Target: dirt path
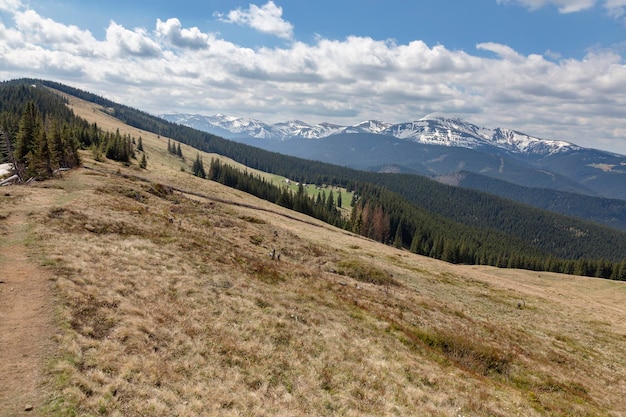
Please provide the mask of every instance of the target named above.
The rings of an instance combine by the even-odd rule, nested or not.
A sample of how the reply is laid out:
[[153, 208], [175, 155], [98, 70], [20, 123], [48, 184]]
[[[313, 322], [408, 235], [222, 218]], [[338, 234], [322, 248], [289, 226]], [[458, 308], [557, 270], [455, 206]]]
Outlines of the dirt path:
[[44, 396], [42, 389], [43, 376], [42, 371], [46, 358], [52, 347], [53, 321], [52, 286], [48, 272], [39, 266], [37, 260], [29, 258], [29, 249], [26, 244], [28, 236], [28, 216], [18, 205], [2, 222], [3, 229], [1, 234], [0, 255], [0, 416], [39, 415], [38, 408], [43, 404]]

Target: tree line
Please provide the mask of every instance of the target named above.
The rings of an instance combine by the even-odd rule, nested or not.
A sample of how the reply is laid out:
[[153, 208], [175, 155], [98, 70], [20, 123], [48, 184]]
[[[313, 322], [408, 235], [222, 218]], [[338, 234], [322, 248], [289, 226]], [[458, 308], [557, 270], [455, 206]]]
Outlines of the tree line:
[[581, 257], [570, 259], [559, 257], [526, 242], [496, 230], [487, 228], [478, 228], [454, 222], [444, 217], [436, 215], [410, 203], [388, 190], [368, 184], [361, 184], [355, 192], [359, 197], [353, 209], [347, 228], [354, 232], [386, 244], [408, 249], [412, 252], [453, 263], [495, 266], [505, 268], [514, 268], [570, 274], [619, 280], [626, 280], [626, 258], [619, 261], [612, 261], [605, 259], [589, 259]]
[[[327, 197], [324, 193], [319, 193], [315, 199], [305, 192], [302, 182], [298, 186], [297, 192], [293, 192], [286, 186], [280, 187], [266, 180], [259, 175], [242, 171], [227, 164], [223, 164], [218, 159], [212, 158], [206, 178], [220, 183], [229, 187], [237, 189], [289, 209], [305, 214], [341, 228], [346, 227], [346, 221], [342, 216], [337, 206], [338, 202], [331, 191]], [[198, 156], [195, 160], [202, 162]]]

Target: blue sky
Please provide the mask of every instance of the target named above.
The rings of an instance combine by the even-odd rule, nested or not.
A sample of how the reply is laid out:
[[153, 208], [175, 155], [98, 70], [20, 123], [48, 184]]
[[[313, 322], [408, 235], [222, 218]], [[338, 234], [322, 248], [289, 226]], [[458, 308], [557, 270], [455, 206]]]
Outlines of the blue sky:
[[0, 79], [35, 77], [63, 82], [152, 113], [183, 112], [206, 114], [224, 113], [275, 122], [296, 118], [311, 123], [326, 121], [350, 125], [370, 118], [394, 122], [416, 120], [432, 112], [455, 116], [489, 128], [507, 127], [540, 137], [569, 141], [577, 144], [626, 154], [626, 0], [355, 0], [169, 1], [0, 0]]

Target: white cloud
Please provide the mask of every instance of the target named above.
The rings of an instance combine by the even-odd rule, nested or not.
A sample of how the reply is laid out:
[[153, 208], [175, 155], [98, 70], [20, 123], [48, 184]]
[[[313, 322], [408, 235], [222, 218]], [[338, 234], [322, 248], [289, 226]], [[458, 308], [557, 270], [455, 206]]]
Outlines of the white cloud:
[[567, 140], [586, 146], [607, 148], [626, 153], [626, 142], [619, 134], [626, 131], [626, 66], [621, 56], [610, 51], [593, 52], [581, 59], [549, 59], [539, 55], [524, 55], [506, 45], [482, 42], [477, 49], [494, 53], [490, 57], [447, 49], [441, 45], [431, 47], [419, 40], [404, 44], [355, 36], [340, 40], [318, 38], [313, 44], [295, 41], [282, 48], [246, 48], [195, 28], [184, 28], [178, 19], [156, 20], [154, 30], [131, 29], [111, 21], [103, 39], [96, 39], [89, 31], [43, 18], [32, 11], [14, 11], [12, 24], [0, 22], [0, 80], [30, 76], [64, 82], [153, 113], [166, 112], [228, 113], [259, 118], [271, 122], [297, 118], [313, 123], [323, 121], [349, 124], [368, 119], [379, 119], [395, 122], [414, 120], [433, 112], [458, 115], [488, 127], [508, 127], [541, 137]]
[[45, 19], [32, 10], [27, 10], [23, 12], [16, 12], [14, 16], [17, 31], [23, 36], [25, 41], [48, 47], [54, 50], [62, 50], [73, 53], [82, 53], [93, 50], [96, 40], [89, 31], [83, 30], [76, 26], [70, 25], [70, 26], [55, 22], [51, 19]]
[[626, 0], [606, 0], [605, 7], [608, 13], [613, 17], [617, 19], [623, 18], [626, 14]]
[[509, 46], [496, 43], [492, 42], [488, 42], [484, 43], [477, 44], [477, 49], [486, 50], [494, 53], [503, 59], [508, 60], [514, 62], [518, 62], [523, 60], [525, 58], [518, 53]]
[[291, 39], [293, 35], [293, 26], [282, 18], [282, 8], [277, 6], [272, 0], [260, 7], [251, 3], [247, 10], [238, 9], [230, 11], [227, 15], [216, 13], [217, 17], [224, 22], [238, 24], [244, 26], [248, 26], [261, 32], [270, 34], [287, 39]]
[[199, 49], [208, 47], [210, 36], [207, 34], [203, 33], [196, 27], [188, 29], [184, 29], [179, 19], [175, 18], [171, 18], [164, 22], [157, 18], [156, 30], [157, 34], [167, 40], [171, 44], [177, 47], [184, 48]]
[[19, 10], [23, 7], [21, 0], [0, 0], [0, 11], [15, 12]]
[[141, 28], [137, 28], [131, 31], [112, 21], [106, 31], [106, 39], [109, 44], [114, 47], [121, 56], [132, 56], [150, 58], [155, 58], [160, 56], [162, 51], [157, 42], [150, 38], [145, 30]]
[[531, 10], [536, 10], [548, 5], [552, 5], [557, 7], [560, 13], [571, 13], [578, 12], [589, 9], [600, 3], [606, 10], [609, 15], [615, 18], [623, 18], [626, 14], [626, 0], [496, 0], [498, 4], [507, 4], [511, 3], [520, 5], [528, 8]]
[[498, 4], [512, 3], [527, 7], [532, 10], [535, 10], [543, 7], [547, 5], [553, 5], [557, 7], [561, 13], [567, 13], [578, 12], [592, 7], [596, 4], [598, 0], [497, 0]]

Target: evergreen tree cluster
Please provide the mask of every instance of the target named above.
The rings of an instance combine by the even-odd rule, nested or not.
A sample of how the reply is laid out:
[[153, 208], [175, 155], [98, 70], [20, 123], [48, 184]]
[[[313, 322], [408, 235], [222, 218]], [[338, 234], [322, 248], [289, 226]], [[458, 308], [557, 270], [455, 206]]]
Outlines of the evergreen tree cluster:
[[121, 135], [118, 128], [114, 134], [106, 133], [103, 138], [103, 143], [106, 150], [105, 154], [108, 159], [126, 163], [130, 163], [131, 159], [136, 157], [134, 148], [132, 143], [133, 139], [130, 135]]
[[0, 162], [13, 162], [17, 173], [23, 180], [25, 176], [43, 178], [51, 175], [53, 171], [59, 168], [70, 168], [79, 164], [77, 127], [73, 114], [65, 104], [66, 100], [60, 96], [51, 93], [40, 85], [16, 81], [0, 83]]
[[487, 265], [505, 268], [514, 268], [570, 274], [619, 280], [626, 280], [626, 257], [620, 262], [614, 262], [604, 259], [589, 260], [584, 258], [568, 259], [560, 258], [537, 248], [521, 239], [516, 239], [502, 232], [492, 229], [475, 227], [457, 223], [445, 218], [431, 213], [406, 201], [398, 195], [383, 188], [369, 184], [364, 184], [357, 187], [355, 194], [359, 196], [352, 211], [350, 221], [347, 226], [351, 231], [384, 243], [406, 248], [412, 252], [453, 263]]
[[[92, 149], [97, 158], [104, 154], [109, 159], [129, 163], [135, 156], [135, 138], [120, 134], [119, 130], [114, 133], [102, 131], [95, 123], [90, 123], [74, 115], [67, 105], [67, 101], [61, 96], [52, 92], [37, 80], [20, 80], [0, 83], [0, 162], [13, 162], [18, 174], [23, 181], [29, 178], [45, 179], [49, 177], [59, 168], [71, 168], [80, 165], [78, 149]], [[147, 167], [147, 160], [144, 153], [140, 166]], [[143, 150], [143, 144], [140, 136], [138, 150]]]
[[204, 165], [202, 159], [199, 154], [198, 152], [196, 158], [192, 166], [192, 171], [195, 176], [202, 178], [206, 178], [206, 173], [204, 167]]
[[184, 160], [184, 157], [181, 149], [180, 142], [176, 143], [172, 143], [170, 139], [168, 139], [168, 153], [169, 153], [178, 157]]
[[318, 194], [316, 199], [311, 198], [305, 191], [303, 185], [299, 184], [297, 192], [293, 192], [287, 187], [279, 187], [267, 181], [260, 176], [241, 171], [214, 158], [209, 165], [208, 179], [218, 182], [229, 187], [237, 189], [292, 210], [311, 216], [333, 225], [344, 228], [346, 223], [334, 202], [332, 190], [327, 198], [322, 193]]

